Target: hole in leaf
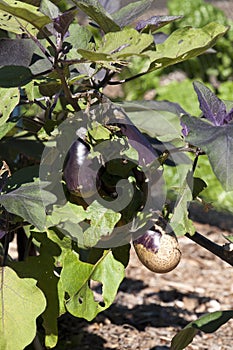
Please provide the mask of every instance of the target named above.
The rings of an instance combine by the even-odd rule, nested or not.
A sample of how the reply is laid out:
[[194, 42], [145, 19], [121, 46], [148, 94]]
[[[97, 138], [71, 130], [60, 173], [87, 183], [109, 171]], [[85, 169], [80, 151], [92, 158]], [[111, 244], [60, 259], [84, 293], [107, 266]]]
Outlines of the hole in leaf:
[[103, 284], [99, 282], [92, 280], [90, 280], [89, 283], [90, 289], [92, 290], [94, 298], [94, 300], [100, 304], [100, 303], [105, 304], [102, 294]]
[[83, 303], [83, 298], [79, 297], [78, 301], [80, 305], [81, 304]]
[[99, 302], [99, 304], [101, 307], [105, 307], [105, 302], [103, 301], [101, 302]]

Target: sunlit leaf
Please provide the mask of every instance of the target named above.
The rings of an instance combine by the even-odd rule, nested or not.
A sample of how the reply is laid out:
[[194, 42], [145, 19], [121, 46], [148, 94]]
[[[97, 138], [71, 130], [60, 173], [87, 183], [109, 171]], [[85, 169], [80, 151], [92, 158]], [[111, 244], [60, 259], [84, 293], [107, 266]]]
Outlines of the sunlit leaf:
[[39, 256], [28, 257], [24, 262], [13, 262], [9, 265], [15, 269], [21, 278], [33, 277], [37, 282], [37, 286], [42, 290], [46, 298], [47, 305], [42, 315], [46, 338], [46, 346], [50, 347], [54, 347], [56, 344], [58, 336], [57, 323], [57, 319], [61, 314], [65, 312], [64, 307], [64, 293], [60, 284], [58, 287], [59, 277], [54, 273], [56, 258], [61, 255], [61, 250], [58, 244], [55, 243], [48, 239], [46, 233], [33, 233], [33, 236], [40, 244]]
[[190, 323], [173, 337], [171, 345], [171, 350], [180, 350], [185, 349], [187, 345], [191, 343], [194, 337], [199, 330], [207, 333], [211, 333], [216, 331], [220, 327], [233, 317], [233, 310], [228, 310], [226, 311], [218, 311], [211, 313], [205, 315], [194, 321]]
[[46, 25], [51, 22], [50, 18], [38, 11], [38, 7], [33, 6], [24, 2], [12, 0], [5, 1], [1, 0], [0, 3], [0, 29], [6, 30], [14, 33], [21, 34], [25, 32], [25, 28], [31, 34], [35, 34]]
[[1, 287], [0, 292], [1, 296], [0, 301], [0, 348], [9, 350], [24, 349], [34, 338], [36, 334], [36, 318], [45, 310], [46, 304], [46, 300], [41, 290], [36, 285], [36, 280], [32, 278], [19, 278], [15, 272], [15, 271], [8, 267], [0, 267], [0, 283]]
[[84, 246], [91, 247], [95, 245], [99, 241], [102, 236], [107, 236], [111, 234], [114, 228], [116, 223], [120, 220], [121, 214], [113, 211], [112, 209], [107, 208], [100, 204], [95, 200], [87, 209], [86, 214], [87, 212], [87, 219], [90, 220], [90, 225], [83, 233], [83, 242]]
[[197, 28], [187, 27], [181, 28], [175, 31], [162, 43], [156, 45], [156, 51], [147, 51], [146, 53], [150, 57], [151, 63], [149, 70], [150, 71], [177, 63], [199, 55], [205, 52], [209, 48], [213, 46], [219, 38], [225, 34], [229, 28], [220, 24], [212, 22], [201, 28]]
[[[114, 257], [112, 251], [106, 251], [94, 265], [81, 261], [78, 254], [73, 251], [71, 252], [67, 252], [61, 274], [61, 281], [64, 290], [69, 297], [66, 303], [66, 308], [73, 316], [84, 318], [91, 321], [97, 314], [110, 306], [116, 295], [119, 285], [124, 277], [124, 265]], [[94, 281], [102, 283], [101, 294], [96, 293], [89, 287], [89, 281]]]
[[8, 89], [0, 88], [0, 98], [1, 102], [0, 109], [0, 128], [7, 121], [11, 113], [17, 105], [19, 102], [20, 93], [18, 88], [14, 88]]

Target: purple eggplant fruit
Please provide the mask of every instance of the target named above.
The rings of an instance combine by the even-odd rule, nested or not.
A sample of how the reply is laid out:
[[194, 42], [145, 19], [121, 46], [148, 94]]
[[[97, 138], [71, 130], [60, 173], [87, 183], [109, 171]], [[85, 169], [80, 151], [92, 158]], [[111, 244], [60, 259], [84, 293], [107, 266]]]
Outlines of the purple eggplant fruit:
[[139, 259], [143, 265], [153, 272], [160, 273], [166, 273], [172, 270], [177, 266], [180, 261], [181, 257], [181, 253], [177, 239], [173, 232], [166, 233], [162, 226], [156, 223], [148, 230], [141, 236], [133, 241], [134, 248]]
[[86, 142], [79, 138], [78, 140], [74, 141], [70, 148], [68, 152], [67, 160], [64, 167], [63, 176], [66, 183], [67, 188], [69, 192], [79, 197], [86, 198], [93, 196], [98, 191], [100, 184], [100, 180], [97, 175], [98, 164], [96, 164], [96, 159], [89, 159], [88, 156], [90, 152], [89, 146]]

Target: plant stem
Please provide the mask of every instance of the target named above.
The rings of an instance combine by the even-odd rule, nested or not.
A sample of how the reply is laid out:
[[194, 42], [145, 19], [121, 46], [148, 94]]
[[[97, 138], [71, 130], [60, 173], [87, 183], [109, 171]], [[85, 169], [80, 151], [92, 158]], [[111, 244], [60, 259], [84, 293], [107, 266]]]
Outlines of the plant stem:
[[221, 246], [213, 242], [199, 233], [197, 232], [196, 232], [192, 235], [191, 235], [188, 233], [185, 234], [185, 236], [204, 248], [220, 258], [221, 259], [226, 262], [232, 266], [233, 266], [233, 252], [225, 249], [224, 246]]
[[79, 111], [80, 109], [76, 100], [72, 95], [69, 87], [66, 80], [63, 69], [59, 67], [55, 67], [56, 71], [58, 74], [60, 78], [63, 90], [68, 103], [73, 107], [75, 111]]

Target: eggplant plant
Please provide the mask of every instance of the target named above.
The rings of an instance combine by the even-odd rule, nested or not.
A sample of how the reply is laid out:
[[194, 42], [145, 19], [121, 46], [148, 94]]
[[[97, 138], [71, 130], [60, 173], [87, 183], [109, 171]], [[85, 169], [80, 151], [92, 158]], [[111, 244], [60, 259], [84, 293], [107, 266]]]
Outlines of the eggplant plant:
[[[227, 190], [233, 190], [232, 161], [227, 155], [232, 151], [232, 106], [217, 99], [205, 86], [197, 82], [195, 86], [203, 113], [203, 119], [191, 116], [175, 103], [151, 101], [132, 102], [112, 101], [105, 95], [105, 87], [124, 83], [149, 73], [202, 54], [227, 32], [229, 28], [219, 23], [212, 22], [201, 28], [183, 27], [176, 30], [162, 43], [155, 43], [154, 35], [162, 26], [179, 20], [181, 16], [155, 16], [142, 21], [137, 20], [151, 6], [152, 0], [137, 1], [119, 9], [107, 2], [93, 0], [77, 1], [0, 1], [0, 143], [0, 239], [1, 275], [0, 349], [21, 350], [31, 343], [38, 344], [39, 339], [45, 348], [54, 348], [58, 340], [57, 320], [64, 312], [90, 321], [113, 303], [129, 259], [130, 245], [134, 246], [140, 261], [155, 272], [164, 273], [176, 267], [181, 257], [177, 236], [185, 235], [232, 265], [233, 260], [231, 251], [217, 245], [196, 232], [188, 214], [190, 201], [196, 200], [207, 184], [194, 176], [198, 158], [205, 152], [216, 175]], [[179, 179], [174, 205], [169, 209], [169, 197], [163, 173], [168, 165], [176, 169]], [[214, 329], [232, 317], [232, 313], [209, 317]], [[146, 62], [137, 73], [132, 75], [130, 68], [138, 56]], [[18, 260], [9, 253], [9, 245], [14, 236], [17, 240]], [[100, 298], [96, 299], [91, 280], [102, 285]], [[181, 336], [173, 341], [175, 349], [181, 349], [184, 344]], [[80, 22], [79, 11], [86, 15], [86, 19]], [[43, 329], [43, 336], [38, 334], [38, 323]], [[111, 7], [111, 14], [106, 11]]]

